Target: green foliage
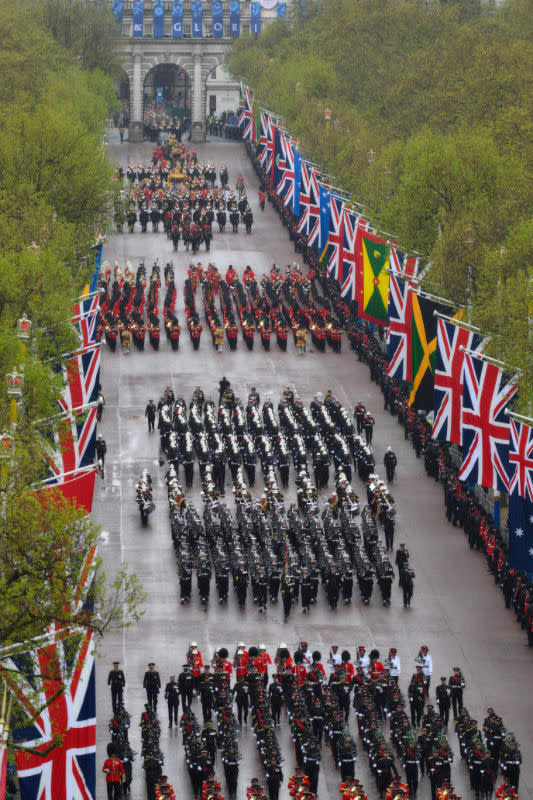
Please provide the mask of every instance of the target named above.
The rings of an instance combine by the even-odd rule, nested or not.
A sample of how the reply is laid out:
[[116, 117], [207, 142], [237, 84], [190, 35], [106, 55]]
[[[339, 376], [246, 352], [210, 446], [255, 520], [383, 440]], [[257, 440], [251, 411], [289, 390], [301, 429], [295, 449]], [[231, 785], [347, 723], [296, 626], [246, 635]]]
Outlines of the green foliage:
[[[40, 635], [52, 621], [89, 627], [101, 634], [111, 626], [131, 623], [142, 614], [143, 593], [136, 578], [123, 567], [109, 583], [99, 564], [93, 588], [94, 608], [75, 618], [71, 614], [81, 555], [96, 542], [99, 530], [85, 514], [65, 501], [59, 492], [47, 493], [45, 502], [35, 490], [46, 473], [46, 444], [52, 442], [58, 408], [56, 399], [63, 386], [62, 372], [53, 370], [63, 356], [79, 346], [71, 322], [73, 300], [80, 294], [91, 270], [92, 248], [98, 230], [105, 230], [112, 204], [112, 175], [103, 143], [108, 113], [117, 104], [112, 79], [115, 67], [113, 41], [114, 23], [109, 4], [77, 0], [0, 0], [0, 272], [0, 374], [4, 388], [0, 393], [0, 431], [10, 428], [10, 405], [4, 376], [15, 367], [24, 371], [23, 393], [17, 404], [17, 423], [11, 426], [14, 441], [8, 463], [2, 462], [0, 482], [0, 644], [4, 646]], [[17, 320], [25, 313], [32, 321], [32, 336], [24, 350], [17, 337]]]
[[[532, 269], [533, 227], [531, 216], [533, 161], [533, 23], [530, 0], [514, 0], [484, 13], [477, 0], [429, 4], [388, 0], [321, 0], [318, 13], [307, 19], [273, 25], [256, 41], [242, 39], [233, 43], [230, 70], [252, 86], [258, 103], [280, 114], [288, 128], [300, 138], [301, 148], [357, 200], [375, 225], [393, 235], [406, 248], [424, 253], [433, 265], [428, 279], [434, 292], [465, 304], [469, 283], [474, 318], [483, 321], [483, 331], [493, 335], [491, 346], [526, 367], [520, 400], [523, 408], [532, 397], [531, 340], [527, 335], [526, 298]], [[331, 108], [332, 123], [327, 128], [324, 119], [325, 107]]]

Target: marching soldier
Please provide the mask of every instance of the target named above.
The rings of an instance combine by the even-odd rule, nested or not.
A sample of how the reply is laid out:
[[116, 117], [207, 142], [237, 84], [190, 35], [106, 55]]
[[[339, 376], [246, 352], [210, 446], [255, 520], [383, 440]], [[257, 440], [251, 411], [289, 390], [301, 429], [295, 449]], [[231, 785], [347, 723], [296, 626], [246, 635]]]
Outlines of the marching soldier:
[[144, 673], [143, 687], [146, 691], [147, 695], [148, 706], [155, 712], [157, 709], [158, 694], [161, 688], [161, 682], [159, 674], [155, 669], [155, 663], [151, 661], [148, 665], [149, 670]]
[[465, 687], [465, 682], [461, 671], [459, 667], [453, 667], [453, 674], [450, 676], [448, 684], [451, 691], [451, 700], [453, 713], [453, 717], [456, 718], [463, 708], [463, 691]]
[[386, 452], [384, 456], [384, 465], [386, 470], [387, 482], [390, 483], [394, 482], [395, 471], [397, 464], [397, 458], [395, 454], [389, 445]]
[[107, 682], [111, 689], [112, 708], [115, 713], [119, 707], [123, 705], [123, 690], [125, 686], [125, 677], [123, 671], [119, 667], [119, 662], [116, 660], [113, 664], [113, 668], [109, 673]]
[[451, 701], [451, 690], [447, 683], [446, 677], [441, 677], [441, 683], [436, 688], [436, 699], [439, 709], [440, 716], [445, 726], [448, 726]]
[[171, 728], [173, 723], [177, 726], [178, 722], [179, 696], [179, 684], [175, 679], [175, 675], [171, 675], [165, 687], [164, 696], [167, 701], [169, 718], [169, 728]]

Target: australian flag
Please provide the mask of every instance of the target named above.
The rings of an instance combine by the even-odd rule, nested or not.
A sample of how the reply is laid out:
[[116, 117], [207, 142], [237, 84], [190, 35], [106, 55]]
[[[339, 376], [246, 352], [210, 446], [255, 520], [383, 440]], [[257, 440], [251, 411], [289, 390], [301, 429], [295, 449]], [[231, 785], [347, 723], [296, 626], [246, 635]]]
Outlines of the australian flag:
[[509, 566], [516, 569], [525, 570], [529, 573], [533, 573], [533, 503], [527, 499], [520, 497], [518, 493], [510, 494], [509, 503], [508, 525], [509, 531]]

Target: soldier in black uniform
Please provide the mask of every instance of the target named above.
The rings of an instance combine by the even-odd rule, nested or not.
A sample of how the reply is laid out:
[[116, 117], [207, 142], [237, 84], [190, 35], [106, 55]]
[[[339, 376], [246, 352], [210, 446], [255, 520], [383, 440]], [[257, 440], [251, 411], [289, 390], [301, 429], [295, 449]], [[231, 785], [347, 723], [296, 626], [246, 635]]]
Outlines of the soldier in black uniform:
[[387, 557], [384, 557], [378, 573], [378, 581], [382, 596], [384, 606], [389, 606], [390, 602], [392, 585], [394, 578], [394, 570]]
[[363, 425], [363, 419], [365, 415], [366, 411], [365, 407], [362, 403], [358, 402], [355, 408], [354, 413], [354, 417], [356, 421], [357, 431], [359, 435], [362, 433]]
[[200, 675], [199, 682], [199, 690], [204, 723], [211, 720], [213, 705], [213, 677], [208, 664], [204, 668], [204, 672]]
[[158, 694], [161, 688], [161, 682], [159, 674], [155, 669], [155, 663], [151, 661], [148, 665], [149, 669], [144, 674], [143, 686], [146, 690], [147, 694], [147, 701], [150, 708], [155, 712], [157, 707]]
[[171, 675], [165, 687], [164, 696], [167, 701], [169, 718], [169, 728], [171, 728], [173, 723], [177, 726], [178, 722], [179, 696], [179, 687], [178, 683], [175, 679], [175, 675]]
[[463, 708], [463, 690], [465, 686], [465, 682], [461, 671], [459, 667], [453, 667], [453, 674], [450, 676], [448, 684], [451, 691], [451, 700], [453, 712], [453, 717], [456, 718]]
[[414, 588], [414, 583], [415, 573], [409, 566], [408, 561], [400, 574], [399, 584], [403, 592], [403, 597], [404, 607], [410, 607], [412, 597]]
[[405, 565], [409, 559], [409, 551], [405, 547], [405, 543], [400, 543], [400, 547], [396, 554], [395, 562], [398, 569], [399, 577], [401, 577], [401, 573]]
[[245, 678], [239, 678], [235, 683], [233, 689], [233, 695], [237, 705], [238, 719], [239, 724], [242, 724], [243, 720], [246, 725], [247, 724], [249, 705], [248, 685]]
[[451, 690], [447, 683], [446, 677], [441, 677], [441, 683], [436, 688], [436, 699], [439, 709], [440, 716], [445, 726], [448, 726], [451, 701]]
[[272, 683], [270, 684], [268, 692], [270, 701], [272, 717], [275, 724], [279, 725], [283, 700], [283, 689], [278, 680], [278, 675], [274, 672]]
[[182, 671], [178, 677], [178, 682], [179, 690], [182, 702], [182, 707], [184, 712], [190, 710], [193, 696], [194, 684], [194, 678], [190, 671], [189, 664], [183, 664]]
[[115, 661], [113, 664], [113, 668], [109, 673], [107, 682], [111, 689], [112, 708], [115, 713], [119, 706], [123, 705], [123, 689], [125, 686], [125, 677], [123, 671], [119, 667], [119, 662]]

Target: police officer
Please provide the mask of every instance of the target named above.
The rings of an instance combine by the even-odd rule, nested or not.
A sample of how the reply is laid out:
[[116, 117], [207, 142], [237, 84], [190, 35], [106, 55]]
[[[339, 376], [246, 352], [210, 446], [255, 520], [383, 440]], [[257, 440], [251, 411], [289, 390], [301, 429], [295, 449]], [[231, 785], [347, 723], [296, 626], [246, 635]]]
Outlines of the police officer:
[[387, 482], [392, 483], [394, 479], [396, 466], [397, 466], [397, 458], [395, 454], [389, 445], [386, 452], [384, 456], [384, 465], [386, 470]]
[[173, 723], [177, 726], [178, 722], [179, 696], [179, 687], [178, 683], [175, 679], [175, 675], [171, 675], [165, 687], [164, 696], [167, 701], [169, 718], [169, 728], [171, 728]]
[[105, 461], [105, 457], [107, 450], [106, 443], [103, 438], [102, 434], [99, 434], [96, 443], [96, 449], [97, 459], [101, 460], [103, 469]]
[[156, 412], [156, 406], [151, 398], [146, 407], [145, 412], [145, 416], [148, 422], [148, 432], [154, 432], [154, 427]]
[[111, 689], [112, 708], [115, 713], [119, 706], [123, 705], [123, 689], [125, 686], [125, 677], [123, 671], [119, 667], [119, 662], [115, 661], [113, 664], [113, 668], [109, 673], [107, 682]]

